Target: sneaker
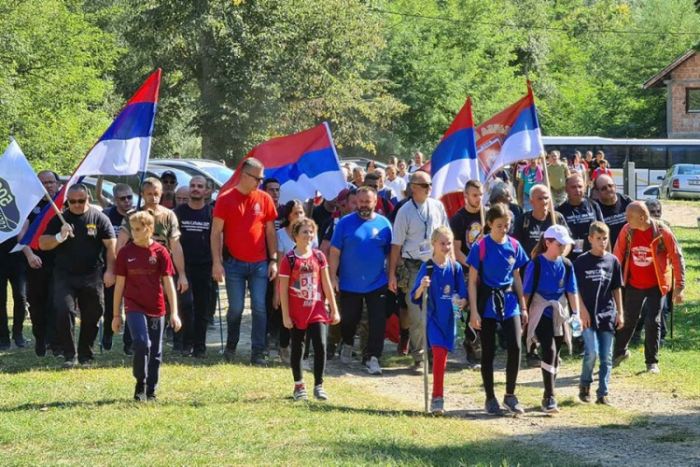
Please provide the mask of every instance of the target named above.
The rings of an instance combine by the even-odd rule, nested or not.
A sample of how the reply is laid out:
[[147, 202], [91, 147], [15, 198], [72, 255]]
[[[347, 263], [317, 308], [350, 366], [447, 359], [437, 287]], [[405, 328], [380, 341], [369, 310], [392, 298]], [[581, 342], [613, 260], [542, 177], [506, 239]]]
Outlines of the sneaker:
[[382, 373], [382, 369], [377, 358], [373, 356], [366, 362], [366, 364], [367, 370], [370, 375], [381, 375]]
[[340, 358], [342, 364], [347, 365], [351, 364], [352, 362], [352, 347], [345, 344], [343, 344], [341, 349], [341, 353]]
[[412, 371], [418, 374], [422, 374], [423, 372], [423, 361], [421, 360], [414, 360], [410, 368]]
[[556, 400], [553, 396], [549, 396], [542, 399], [542, 406], [541, 404], [542, 410], [546, 413], [558, 413], [559, 409]]
[[134, 396], [134, 400], [138, 402], [145, 402], [147, 399], [147, 397], [144, 383], [136, 383], [135, 387]]
[[319, 385], [315, 386], [313, 392], [315, 398], [319, 400], [325, 401], [328, 400], [328, 396], [323, 387], [320, 383]]
[[284, 364], [289, 365], [291, 361], [291, 356], [289, 347], [280, 347], [279, 350], [279, 355], [280, 359]]
[[236, 353], [235, 349], [226, 348], [224, 352], [224, 358], [226, 362], [231, 363], [234, 361]]
[[531, 367], [540, 367], [541, 365], [541, 360], [539, 356], [536, 352], [531, 351], [526, 354], [526, 361], [528, 366]]
[[79, 358], [79, 363], [81, 367], [91, 367], [94, 363], [94, 358], [90, 357], [86, 357], [82, 358]]
[[267, 361], [264, 355], [262, 354], [253, 354], [251, 357], [250, 363], [255, 366], [265, 366], [267, 365]]
[[37, 340], [35, 343], [35, 353], [38, 357], [42, 357], [46, 356], [47, 351], [47, 347], [45, 343]]
[[611, 404], [609, 399], [608, 396], [598, 396], [595, 402], [597, 404], [610, 406]]
[[520, 404], [516, 396], [514, 395], [505, 395], [504, 397], [503, 404], [507, 411], [513, 414], [520, 415], [524, 414], [525, 412], [524, 408]]
[[307, 358], [302, 360], [302, 369], [305, 371], [312, 371], [312, 366], [309, 358]]
[[398, 346], [397, 347], [397, 353], [402, 356], [404, 356], [408, 355], [410, 338], [408, 334], [406, 333], [402, 333], [400, 337], [400, 341]]
[[444, 398], [442, 397], [434, 397], [431, 401], [430, 410], [433, 415], [440, 416], [444, 415]]
[[79, 365], [78, 364], [78, 360], [76, 356], [70, 358], [66, 358], [62, 366], [66, 369], [70, 369], [74, 368]]
[[582, 402], [586, 403], [590, 403], [591, 401], [590, 388], [589, 386], [583, 386], [583, 385], [579, 387], [579, 398]]
[[190, 346], [184, 346], [182, 350], [182, 356], [185, 357], [191, 357], [193, 353], [193, 348]]
[[630, 351], [629, 350], [625, 350], [625, 352], [614, 357], [613, 362], [613, 367], [617, 367], [624, 361], [628, 359], [631, 355]]
[[485, 403], [485, 410], [488, 414], [493, 415], [497, 415], [501, 414], [501, 408], [498, 402], [498, 401], [495, 397], [493, 398], [487, 399]]
[[149, 402], [155, 402], [157, 401], [157, 397], [155, 393], [156, 392], [150, 392], [146, 394], [146, 400]]
[[302, 400], [307, 400], [308, 396], [304, 384], [298, 384], [300, 385], [295, 385], [293, 393], [293, 398], [295, 401]]
[[5, 351], [10, 349], [11, 348], [11, 344], [8, 340], [7, 342], [2, 341], [4, 342], [0, 342], [0, 351]]
[[647, 364], [646, 366], [647, 368], [647, 372], [651, 374], [658, 374], [660, 373], [660, 369], [658, 364], [656, 363], [651, 363], [653, 364]]
[[22, 335], [19, 335], [15, 337], [14, 340], [16, 347], [20, 348], [24, 348], [26, 346], [26, 342], [27, 342]]
[[192, 353], [192, 357], [198, 359], [202, 359], [206, 358], [206, 350], [194, 350]]

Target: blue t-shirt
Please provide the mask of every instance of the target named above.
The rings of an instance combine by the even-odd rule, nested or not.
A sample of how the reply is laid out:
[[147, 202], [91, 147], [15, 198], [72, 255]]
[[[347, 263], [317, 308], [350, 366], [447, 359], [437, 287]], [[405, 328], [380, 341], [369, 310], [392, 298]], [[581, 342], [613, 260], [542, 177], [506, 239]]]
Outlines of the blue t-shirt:
[[[444, 347], [452, 352], [454, 344], [454, 332], [455, 320], [452, 305], [452, 295], [456, 293], [461, 298], [466, 299], [467, 291], [462, 268], [458, 262], [449, 262], [443, 267], [434, 264], [428, 298], [428, 307], [427, 334], [429, 344]], [[417, 304], [422, 304], [422, 297], [417, 300], [414, 297], [422, 279], [427, 273], [427, 263], [423, 263], [418, 273], [410, 293], [410, 300]]]
[[[496, 242], [489, 235], [480, 240], [485, 242], [486, 252], [483, 262], [480, 279], [484, 285], [494, 288], [507, 287], [513, 283], [513, 271], [522, 267], [528, 263], [528, 257], [520, 244], [515, 240], [516, 249], [508, 237], [503, 245]], [[517, 293], [511, 292], [506, 294], [505, 306], [503, 315], [504, 321], [520, 314]], [[478, 270], [480, 265], [480, 245], [478, 241], [471, 249], [467, 258], [467, 264]], [[482, 318], [499, 319], [493, 305], [493, 300], [486, 300], [485, 309], [480, 311]]]
[[331, 246], [340, 250], [339, 279], [339, 288], [343, 291], [357, 293], [366, 293], [387, 285], [388, 281], [385, 265], [386, 259], [391, 247], [392, 232], [391, 225], [386, 217], [378, 214], [371, 220], [364, 220], [356, 213], [351, 213], [340, 219], [335, 227], [331, 241]]
[[[572, 268], [567, 278], [566, 271], [566, 267], [562, 257], [557, 257], [555, 261], [548, 260], [544, 255], [540, 254], [532, 261], [527, 266], [525, 274], [524, 287], [524, 294], [531, 295], [535, 292], [534, 287], [534, 261], [540, 261], [540, 273], [536, 292], [546, 300], [557, 300], [566, 292], [574, 294], [578, 292], [576, 277]], [[544, 311], [544, 316], [552, 318], [552, 307], [547, 307]]]

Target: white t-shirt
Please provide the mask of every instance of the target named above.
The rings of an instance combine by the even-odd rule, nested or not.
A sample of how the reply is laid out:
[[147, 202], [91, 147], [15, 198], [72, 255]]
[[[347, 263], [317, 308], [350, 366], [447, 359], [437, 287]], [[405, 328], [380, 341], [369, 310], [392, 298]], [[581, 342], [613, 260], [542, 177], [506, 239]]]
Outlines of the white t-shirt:
[[397, 177], [392, 181], [386, 179], [384, 185], [391, 189], [394, 197], [396, 197], [398, 201], [400, 201], [405, 198], [405, 192], [407, 184], [405, 180], [399, 176], [395, 176]]

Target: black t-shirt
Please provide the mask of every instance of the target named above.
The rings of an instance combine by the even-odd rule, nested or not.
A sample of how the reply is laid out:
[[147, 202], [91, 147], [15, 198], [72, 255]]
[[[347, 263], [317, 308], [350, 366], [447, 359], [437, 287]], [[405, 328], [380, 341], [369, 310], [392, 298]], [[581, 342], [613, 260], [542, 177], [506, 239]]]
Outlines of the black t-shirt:
[[[541, 221], [532, 216], [532, 211], [528, 211], [516, 219], [513, 230], [513, 237], [517, 239], [523, 247], [529, 258], [531, 252], [537, 244], [542, 234], [552, 225], [551, 218], [551, 214], [547, 213], [545, 219]], [[557, 224], [562, 225], [568, 228], [566, 221], [561, 213], [556, 212]]]
[[449, 221], [450, 227], [453, 233], [455, 240], [461, 241], [461, 251], [467, 256], [471, 246], [481, 233], [483, 228], [481, 222], [481, 216], [479, 212], [475, 213], [470, 213], [465, 208], [461, 208]]
[[[94, 272], [102, 268], [104, 264], [103, 257], [104, 248], [103, 240], [115, 238], [114, 230], [107, 216], [94, 207], [90, 207], [85, 213], [78, 215], [72, 213], [68, 210], [63, 211], [63, 215], [67, 223], [73, 227], [74, 237], [70, 237], [55, 248], [55, 269], [63, 272], [78, 274], [85, 274]], [[54, 235], [61, 231], [61, 220], [56, 216], [49, 222], [44, 235]]]
[[185, 263], [198, 265], [212, 263], [210, 243], [210, 238], [213, 209], [206, 204], [202, 209], [192, 209], [188, 204], [183, 204], [173, 209], [178, 219], [181, 236], [180, 241], [184, 255]]
[[3, 258], [10, 254], [11, 250], [16, 246], [18, 238], [16, 235], [0, 243], [0, 258]]
[[113, 227], [116, 236], [118, 236], [123, 220], [125, 216], [119, 213], [116, 206], [112, 206], [103, 211], [104, 213], [109, 219]]
[[[315, 207], [312, 212], [312, 218], [318, 227], [325, 225], [328, 220], [332, 219], [333, 213], [328, 211], [324, 206], [324, 204]], [[317, 235], [319, 245], [322, 239], [322, 233], [319, 227]]]
[[335, 228], [335, 226], [340, 218], [334, 218], [327, 221], [325, 225], [321, 229], [321, 241], [326, 240], [330, 242]]
[[576, 276], [578, 288], [584, 304], [591, 316], [591, 327], [603, 331], [614, 332], [615, 328], [616, 309], [613, 296], [613, 291], [621, 287], [622, 283], [621, 265], [615, 256], [606, 252], [602, 257], [586, 252], [578, 257], [574, 262], [574, 269]]
[[575, 244], [571, 249], [568, 258], [573, 261], [582, 253], [589, 250], [591, 246], [588, 240], [589, 229], [592, 222], [597, 221], [603, 221], [603, 217], [598, 204], [584, 197], [581, 204], [577, 206], [573, 206], [567, 201], [557, 207], [557, 211], [561, 213], [564, 217], [574, 240], [584, 240], [578, 252]]
[[626, 217], [626, 208], [632, 201], [627, 195], [617, 194], [617, 201], [614, 205], [608, 206], [600, 202], [596, 203], [599, 205], [603, 217], [603, 221], [607, 224], [610, 230], [610, 244], [613, 249], [621, 230], [627, 222]]

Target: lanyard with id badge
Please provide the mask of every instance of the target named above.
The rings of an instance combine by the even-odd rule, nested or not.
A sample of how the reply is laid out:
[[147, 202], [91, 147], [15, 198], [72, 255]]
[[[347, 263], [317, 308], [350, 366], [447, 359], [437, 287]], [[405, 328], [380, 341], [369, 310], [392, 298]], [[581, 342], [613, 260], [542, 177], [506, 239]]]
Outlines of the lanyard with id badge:
[[419, 253], [421, 257], [427, 256], [431, 255], [432, 251], [429, 238], [428, 231], [431, 224], [431, 218], [430, 216], [428, 200], [425, 201], [425, 209], [427, 215], [423, 216], [416, 202], [412, 199], [411, 201], [415, 208], [419, 219], [423, 222], [424, 226], [424, 237], [422, 241], [419, 246]]

